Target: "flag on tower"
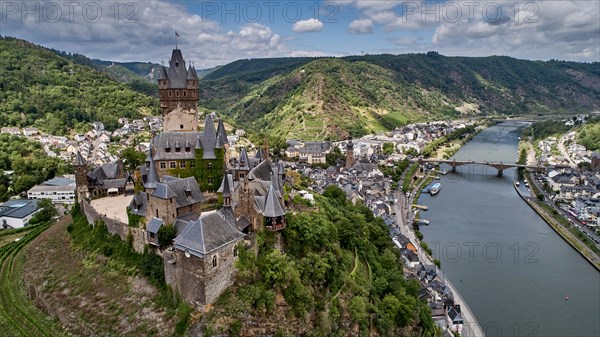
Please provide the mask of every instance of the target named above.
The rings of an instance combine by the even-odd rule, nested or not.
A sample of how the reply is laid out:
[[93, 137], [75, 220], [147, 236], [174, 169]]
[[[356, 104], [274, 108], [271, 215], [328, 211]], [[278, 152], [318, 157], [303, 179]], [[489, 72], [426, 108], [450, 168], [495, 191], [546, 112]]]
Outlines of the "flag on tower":
[[180, 36], [175, 30], [175, 33], [176, 37], [180, 37]]

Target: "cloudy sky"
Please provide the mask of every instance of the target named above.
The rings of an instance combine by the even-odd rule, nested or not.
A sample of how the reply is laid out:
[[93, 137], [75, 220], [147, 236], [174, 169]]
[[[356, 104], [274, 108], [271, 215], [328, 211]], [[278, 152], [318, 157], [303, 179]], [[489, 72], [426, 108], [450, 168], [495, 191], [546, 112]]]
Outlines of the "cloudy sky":
[[[1, 0], [0, 5], [0, 35], [22, 38], [52, 48], [83, 54], [93, 58], [120, 61], [167, 61], [171, 50], [177, 42], [186, 59], [194, 61], [197, 68], [207, 68], [244, 58], [288, 56], [335, 56], [390, 53], [395, 54], [437, 51], [445, 55], [475, 56], [504, 55], [528, 59], [556, 59], [582, 61], [600, 61], [600, 0], [568, 1], [490, 1], [486, 0], [450, 1], [431, 0], [423, 1], [376, 0], [298, 1], [198, 1], [194, 0], [128, 1], [115, 0], [79, 1], [75, 0], [43, 1]], [[180, 35], [176, 40], [175, 31]]]

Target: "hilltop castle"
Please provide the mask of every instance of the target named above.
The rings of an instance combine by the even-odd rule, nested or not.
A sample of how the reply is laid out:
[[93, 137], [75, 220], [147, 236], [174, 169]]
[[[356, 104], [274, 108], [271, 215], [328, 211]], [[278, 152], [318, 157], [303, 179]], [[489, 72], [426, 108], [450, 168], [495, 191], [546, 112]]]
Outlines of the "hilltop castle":
[[[159, 81], [161, 107], [164, 120], [164, 131], [154, 136], [150, 144], [145, 164], [140, 170], [144, 191], [137, 193], [128, 207], [130, 222], [140, 221], [145, 224], [146, 233], [145, 242], [156, 248], [156, 252], [163, 257], [166, 282], [174, 288], [188, 303], [200, 306], [213, 303], [224, 289], [233, 283], [235, 272], [234, 262], [240, 244], [253, 245], [255, 232], [259, 230], [280, 231], [285, 228], [285, 206], [283, 201], [285, 174], [282, 164], [273, 164], [265, 153], [259, 150], [255, 158], [250, 159], [245, 149], [241, 149], [241, 153], [235, 167], [230, 167], [228, 160], [228, 143], [223, 122], [219, 119], [216, 128], [212, 114], [206, 115], [203, 132], [198, 131], [197, 103], [198, 79], [192, 66], [186, 69], [181, 50], [174, 49], [168, 68], [163, 67]], [[202, 213], [202, 204], [208, 194], [213, 195], [219, 193], [222, 200], [222, 209]], [[177, 235], [171, 243], [161, 243], [160, 232], [164, 226], [174, 226]]]

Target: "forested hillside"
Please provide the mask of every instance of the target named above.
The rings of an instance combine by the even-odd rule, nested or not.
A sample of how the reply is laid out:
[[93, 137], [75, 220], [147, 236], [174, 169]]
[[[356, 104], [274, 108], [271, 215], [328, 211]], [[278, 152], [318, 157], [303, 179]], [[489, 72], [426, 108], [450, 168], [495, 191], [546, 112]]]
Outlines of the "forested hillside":
[[55, 52], [19, 39], [0, 37], [0, 126], [36, 126], [43, 130], [56, 134], [64, 134], [79, 123], [102, 121], [108, 130], [114, 130], [118, 125], [118, 117], [134, 118], [158, 112], [158, 103], [156, 99], [135, 91], [126, 85], [118, 83], [112, 79], [107, 74], [68, 58], [60, 56]]
[[322, 196], [317, 196], [317, 209], [310, 211], [287, 215], [287, 227], [281, 232], [283, 253], [275, 248], [278, 244], [273, 232], [261, 232], [258, 238], [259, 248], [258, 257], [251, 251], [241, 251], [237, 266], [239, 271], [237, 283], [221, 296], [203, 323], [205, 336], [236, 336], [243, 332], [247, 336], [434, 336], [435, 329], [430, 310], [425, 302], [418, 299], [419, 285], [417, 281], [404, 279], [398, 250], [393, 247], [388, 235], [388, 231], [381, 218], [375, 218], [370, 210], [364, 205], [353, 205], [342, 190], [334, 186], [328, 186]]
[[600, 63], [585, 64], [573, 62], [551, 61], [547, 62], [520, 60], [507, 57], [446, 57], [433, 52], [426, 54], [353, 56], [342, 58], [299, 58], [244, 60], [231, 63], [205, 77], [201, 83], [201, 104], [210, 110], [221, 111], [240, 123], [256, 129], [268, 129], [274, 134], [287, 137], [342, 138], [350, 134], [357, 136], [370, 132], [388, 129], [409, 122], [475, 115], [506, 114], [538, 114], [562, 112], [587, 112], [600, 108]]

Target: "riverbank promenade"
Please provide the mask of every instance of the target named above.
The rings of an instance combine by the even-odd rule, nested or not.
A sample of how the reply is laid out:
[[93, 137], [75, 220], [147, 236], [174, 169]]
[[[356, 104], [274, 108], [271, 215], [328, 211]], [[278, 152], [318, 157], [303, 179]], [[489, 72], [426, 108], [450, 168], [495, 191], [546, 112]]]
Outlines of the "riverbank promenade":
[[[408, 238], [417, 249], [417, 254], [422, 264], [427, 265], [434, 265], [432, 258], [425, 253], [414, 233], [412, 229], [413, 213], [410, 208], [415, 197], [414, 191], [407, 197], [403, 192], [396, 192], [396, 202], [394, 205], [394, 210], [396, 214], [396, 222], [401, 234]], [[451, 290], [454, 296], [455, 304], [460, 305], [463, 324], [461, 336], [468, 337], [485, 337], [483, 330], [476, 319], [474, 315], [454, 285], [446, 278], [441, 269], [437, 268], [437, 274], [444, 280], [446, 284]], [[419, 190], [419, 186], [415, 191]]]

